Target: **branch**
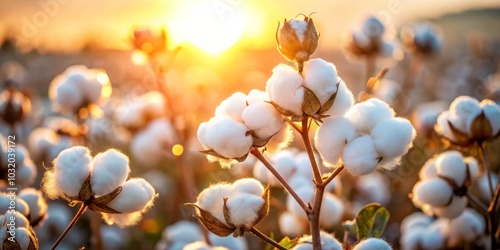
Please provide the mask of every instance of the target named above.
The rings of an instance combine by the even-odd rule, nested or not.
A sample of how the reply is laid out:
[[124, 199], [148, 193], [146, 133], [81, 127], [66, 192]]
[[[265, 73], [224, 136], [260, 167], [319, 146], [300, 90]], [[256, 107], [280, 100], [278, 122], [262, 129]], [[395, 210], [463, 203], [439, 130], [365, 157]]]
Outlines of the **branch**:
[[309, 119], [307, 116], [303, 118], [302, 123], [302, 129], [301, 133], [300, 133], [304, 143], [311, 165], [314, 176], [315, 184], [317, 185], [321, 185], [322, 181], [322, 176], [319, 167], [317, 163], [311, 143], [309, 137], [309, 127], [308, 125]]
[[251, 233], [260, 239], [268, 243], [276, 248], [280, 250], [287, 250], [287, 249], [279, 244], [279, 243], [272, 239], [267, 236], [254, 227], [252, 227], [250, 231]]
[[324, 180], [321, 184], [322, 187], [326, 187], [340, 172], [344, 169], [344, 165], [342, 163], [342, 165], [338, 167]]
[[65, 237], [67, 234], [85, 211], [86, 211], [87, 207], [83, 202], [79, 210], [70, 223], [57, 240], [52, 247], [51, 250], [55, 250], [60, 243]]

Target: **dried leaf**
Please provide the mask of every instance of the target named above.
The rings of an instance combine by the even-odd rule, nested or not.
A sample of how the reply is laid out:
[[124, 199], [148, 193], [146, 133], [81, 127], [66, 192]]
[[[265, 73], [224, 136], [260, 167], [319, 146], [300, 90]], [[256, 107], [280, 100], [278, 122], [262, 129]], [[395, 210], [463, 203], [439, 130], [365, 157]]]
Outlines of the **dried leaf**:
[[330, 96], [330, 97], [321, 107], [319, 111], [319, 114], [321, 114], [329, 110], [333, 105], [335, 101], [336, 97], [338, 93], [340, 82], [340, 80], [336, 85], [336, 92]]
[[120, 212], [114, 209], [109, 207], [106, 204], [92, 203], [88, 205], [88, 207], [89, 209], [96, 212], [100, 212], [112, 214], [122, 214], [122, 212]]
[[269, 102], [278, 112], [285, 116], [295, 116], [295, 114], [294, 113], [283, 108], [277, 104], [271, 101], [272, 102]]
[[461, 146], [465, 146], [465, 147], [469, 146], [471, 142], [470, 139], [470, 138], [466, 133], [462, 132], [455, 127], [449, 120], [448, 123], [448, 124], [455, 140], [453, 141], [452, 141], [447, 138], [452, 144], [455, 144]]
[[319, 100], [312, 90], [304, 86], [303, 85], [304, 91], [304, 99], [302, 105], [302, 110], [305, 114], [310, 115], [312, 115], [317, 114], [321, 107], [321, 104]]
[[224, 203], [223, 208], [223, 212], [226, 223], [232, 227], [236, 227], [231, 223], [231, 219], [228, 207], [227, 208], [227, 203], [228, 197], [226, 197], [223, 199]]
[[87, 201], [94, 195], [91, 188], [91, 184], [90, 180], [91, 176], [89, 173], [89, 175], [82, 185], [78, 195], [78, 199], [81, 201]]
[[492, 136], [493, 136], [493, 131], [491, 125], [489, 121], [486, 117], [483, 111], [481, 114], [476, 117], [471, 125], [470, 131], [471, 131], [472, 138], [476, 139], [477, 140], [485, 140]]
[[[279, 244], [287, 249], [291, 249], [292, 248], [297, 244], [298, 240], [298, 238], [291, 239], [287, 236], [288, 237], [284, 237], [279, 243]], [[277, 250], [277, 248], [273, 248], [276, 250]]]
[[205, 210], [200, 208], [200, 207], [193, 203], [187, 203], [184, 205], [192, 206], [199, 210], [200, 215], [198, 216], [197, 216], [205, 227], [211, 232], [221, 237], [225, 237], [229, 235], [235, 231], [235, 228], [230, 228], [220, 221], [215, 217]]
[[113, 200], [121, 193], [122, 189], [121, 185], [120, 187], [117, 188], [110, 193], [106, 195], [101, 196], [92, 200], [92, 203], [103, 204], [107, 204]]

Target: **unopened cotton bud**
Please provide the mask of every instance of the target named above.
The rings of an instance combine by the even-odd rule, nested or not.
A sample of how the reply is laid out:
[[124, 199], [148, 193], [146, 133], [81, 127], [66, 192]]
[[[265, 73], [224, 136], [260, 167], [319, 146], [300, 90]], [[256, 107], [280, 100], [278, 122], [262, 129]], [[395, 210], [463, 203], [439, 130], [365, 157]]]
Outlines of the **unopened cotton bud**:
[[335, 165], [338, 161], [346, 145], [350, 142], [356, 137], [357, 133], [354, 126], [351, 121], [343, 117], [336, 117], [329, 119], [325, 119], [324, 123], [319, 128], [315, 136], [315, 141], [316, 147], [321, 155], [323, 160], [330, 165]]
[[84, 182], [89, 176], [93, 168], [92, 161], [88, 148], [80, 146], [76, 146], [74, 147], [63, 150], [54, 161], [54, 169], [46, 172], [43, 183], [44, 190], [50, 198], [54, 199], [63, 194], [64, 194], [70, 197], [77, 197]]
[[203, 145], [209, 149], [213, 149], [218, 154], [229, 159], [242, 157], [246, 155], [253, 143], [252, 137], [247, 134], [248, 130], [244, 125], [226, 117], [214, 117], [208, 122], [201, 124], [198, 130], [198, 138]]
[[337, 69], [333, 64], [326, 61], [322, 59], [311, 59], [304, 64], [304, 69], [303, 73], [304, 81], [304, 86], [310, 89], [316, 96], [320, 102], [321, 105], [324, 105], [331, 97], [331, 96], [337, 92], [337, 85], [341, 80], [337, 73]]
[[354, 247], [353, 250], [392, 250], [392, 247], [385, 241], [381, 239], [375, 238], [369, 238], [364, 240], [363, 240]]
[[284, 109], [297, 115], [302, 115], [302, 105], [304, 97], [303, 78], [296, 70], [291, 67], [287, 65], [280, 64], [273, 69], [273, 73], [271, 77], [267, 80], [266, 85], [266, 90], [272, 102]]
[[438, 178], [417, 182], [413, 188], [413, 201], [418, 207], [422, 204], [429, 204], [433, 206], [444, 206], [449, 203], [452, 198], [453, 194], [453, 190], [451, 186], [445, 181]]
[[241, 116], [243, 111], [247, 106], [246, 100], [247, 96], [241, 92], [237, 92], [233, 94], [230, 97], [225, 100], [216, 108], [215, 112], [215, 116], [225, 116], [230, 118], [238, 122], [242, 122], [243, 121]]
[[318, 45], [318, 41], [319, 35], [314, 25], [312, 18], [304, 16], [303, 20], [296, 18], [287, 21], [286, 19], [276, 32], [277, 45], [279, 50], [284, 57], [291, 61], [296, 61], [301, 63], [308, 60], [310, 56], [314, 53]]
[[388, 119], [381, 121], [372, 129], [371, 134], [373, 141], [378, 153], [385, 158], [389, 158], [401, 156], [407, 153], [407, 152], [412, 145], [412, 142], [416, 135], [416, 131], [408, 120], [396, 117], [398, 118]]
[[102, 153], [97, 154], [93, 159], [94, 167], [91, 178], [92, 191], [98, 196], [105, 195], [110, 193], [123, 184], [127, 179], [130, 172], [129, 164], [129, 160], [127, 156], [118, 151], [114, 149], [110, 149]]
[[462, 154], [457, 151], [448, 151], [439, 155], [436, 159], [436, 169], [439, 176], [451, 179], [458, 186], [456, 187], [461, 187], [464, 183], [466, 179], [466, 173], [467, 171], [466, 164], [462, 155]]
[[368, 174], [374, 171], [378, 164], [379, 160], [379, 156], [374, 145], [373, 139], [369, 135], [365, 135], [355, 139], [346, 145], [343, 152], [342, 156], [342, 160], [346, 169], [353, 175], [361, 175]]
[[372, 98], [364, 102], [356, 104], [347, 112], [345, 116], [353, 123], [358, 131], [369, 133], [375, 126], [380, 121], [394, 117], [394, 110], [386, 103], [376, 98]]

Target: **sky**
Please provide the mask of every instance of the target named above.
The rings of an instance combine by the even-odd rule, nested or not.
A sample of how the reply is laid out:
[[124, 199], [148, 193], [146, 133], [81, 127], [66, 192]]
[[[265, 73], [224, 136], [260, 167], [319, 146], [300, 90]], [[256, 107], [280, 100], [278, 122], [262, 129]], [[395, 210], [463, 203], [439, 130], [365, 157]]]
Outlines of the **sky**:
[[169, 0], [21, 0], [17, 1], [0, 0], [0, 39], [10, 36], [16, 38], [17, 45], [25, 49], [36, 48], [47, 51], [75, 51], [88, 44], [104, 48], [125, 49], [129, 47], [132, 30], [136, 28], [149, 27], [154, 29], [167, 28], [172, 46], [189, 43], [208, 51], [220, 52], [232, 46], [243, 46], [257, 49], [274, 45], [274, 33], [279, 21], [285, 18], [292, 18], [300, 13], [308, 15], [312, 13], [318, 28], [321, 32], [323, 47], [338, 47], [342, 36], [354, 26], [358, 25], [367, 15], [376, 15], [391, 27], [400, 25], [410, 20], [437, 17], [444, 14], [458, 12], [468, 9], [491, 7], [500, 7], [500, 0], [449, 0], [445, 1], [425, 0], [374, 0], [370, 1], [360, 0], [347, 1], [335, 0], [312, 1], [290, 0]]

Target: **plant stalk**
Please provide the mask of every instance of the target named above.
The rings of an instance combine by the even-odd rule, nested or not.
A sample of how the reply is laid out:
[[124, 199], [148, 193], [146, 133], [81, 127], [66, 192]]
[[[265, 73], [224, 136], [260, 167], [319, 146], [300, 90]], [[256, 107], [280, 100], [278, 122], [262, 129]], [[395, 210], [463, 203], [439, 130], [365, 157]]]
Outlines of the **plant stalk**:
[[282, 246], [277, 242], [264, 234], [254, 227], [252, 227], [250, 231], [251, 233], [257, 237], [265, 242], [269, 243], [271, 245], [276, 248], [280, 250], [286, 250], [286, 248]]
[[57, 240], [52, 247], [51, 250], [55, 250], [59, 244], [60, 244], [67, 234], [71, 229], [74, 225], [79, 219], [86, 210], [87, 209], [87, 205], [83, 203], [82, 204], [80, 208], [70, 223]]

